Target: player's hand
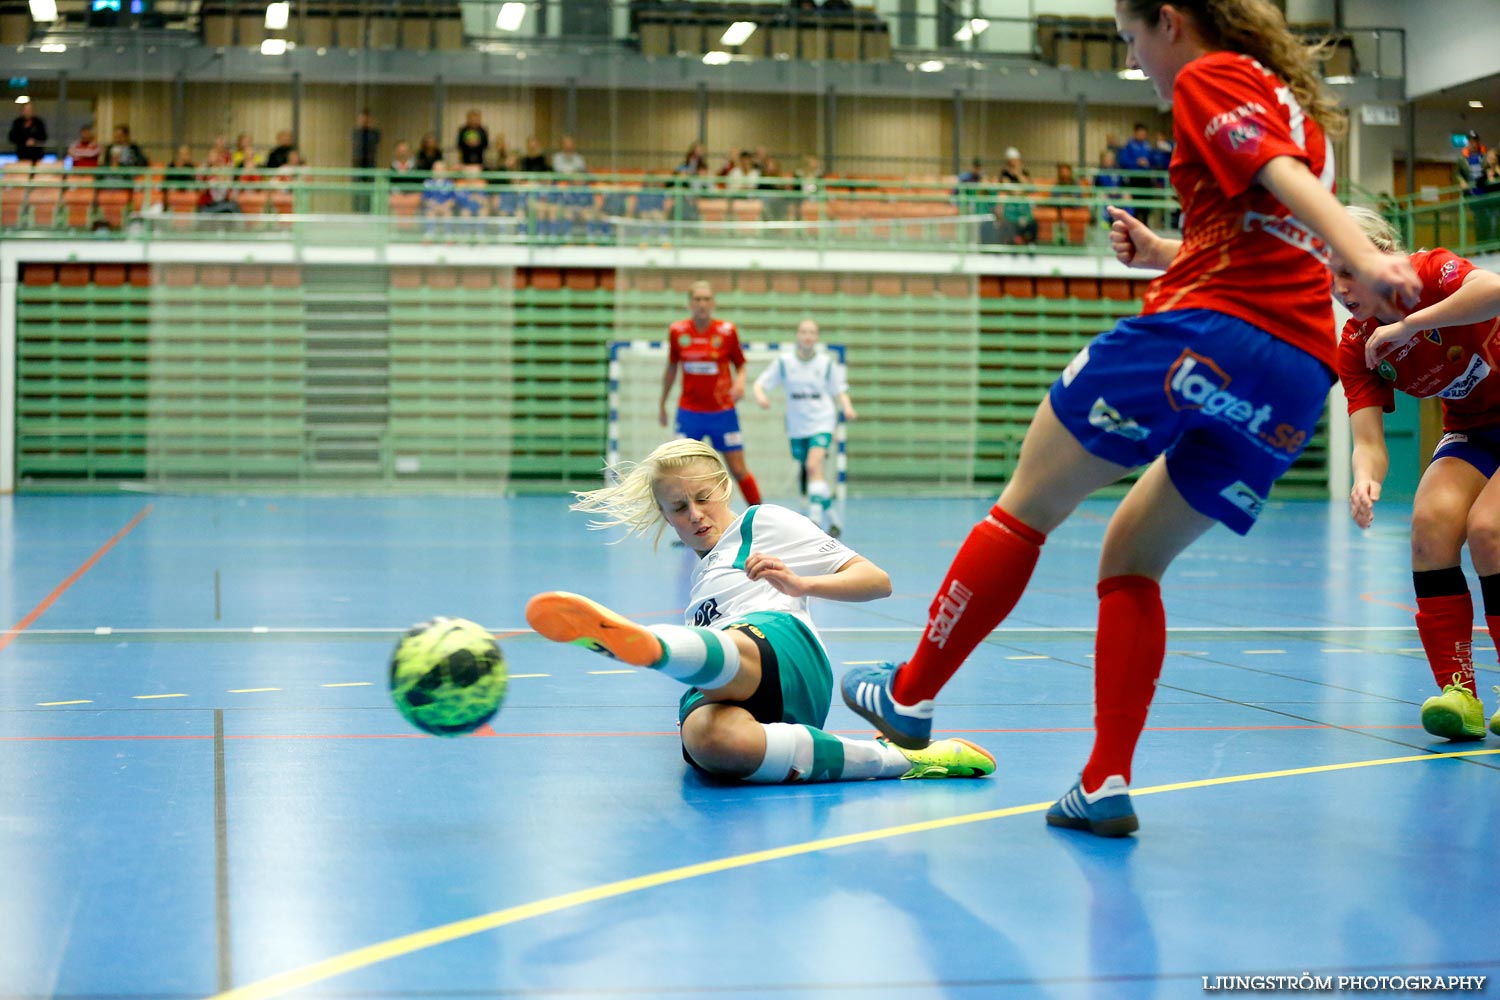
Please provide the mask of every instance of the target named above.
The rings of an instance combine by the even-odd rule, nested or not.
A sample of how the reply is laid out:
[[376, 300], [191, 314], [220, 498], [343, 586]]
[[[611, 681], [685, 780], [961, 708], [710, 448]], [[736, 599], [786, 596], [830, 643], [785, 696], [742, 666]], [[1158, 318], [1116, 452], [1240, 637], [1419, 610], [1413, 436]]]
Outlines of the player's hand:
[[1364, 354], [1367, 367], [1372, 369], [1376, 368], [1383, 358], [1411, 342], [1420, 331], [1407, 325], [1404, 319], [1394, 323], [1380, 326], [1371, 333], [1365, 343]]
[[763, 391], [757, 386], [754, 393], [756, 403], [763, 409], [769, 409], [770, 405], [770, 401]]
[[1372, 524], [1374, 515], [1373, 506], [1380, 499], [1381, 483], [1366, 479], [1355, 482], [1350, 495], [1350, 509], [1352, 520], [1363, 529], [1367, 529]]
[[846, 422], [852, 422], [858, 420], [858, 415], [854, 407], [851, 405], [844, 409], [844, 418]]
[[666, 428], [669, 424], [668, 414], [665, 403], [659, 407], [659, 425]]
[[1367, 268], [1368, 273], [1365, 280], [1375, 291], [1403, 313], [1415, 310], [1419, 304], [1422, 290], [1422, 281], [1417, 275], [1407, 254], [1379, 254], [1374, 263]]
[[778, 558], [759, 553], [752, 553], [746, 560], [745, 566], [746, 576], [753, 581], [765, 581], [779, 592], [794, 597], [802, 597], [808, 593], [806, 581], [787, 567], [783, 561]]
[[745, 393], [745, 389], [743, 383], [737, 382], [732, 382], [730, 392], [732, 401], [737, 403], [742, 399]]
[[1111, 220], [1109, 231], [1110, 248], [1119, 262], [1131, 267], [1157, 267], [1156, 257], [1163, 239], [1138, 219], [1116, 206], [1110, 205], [1106, 209]]

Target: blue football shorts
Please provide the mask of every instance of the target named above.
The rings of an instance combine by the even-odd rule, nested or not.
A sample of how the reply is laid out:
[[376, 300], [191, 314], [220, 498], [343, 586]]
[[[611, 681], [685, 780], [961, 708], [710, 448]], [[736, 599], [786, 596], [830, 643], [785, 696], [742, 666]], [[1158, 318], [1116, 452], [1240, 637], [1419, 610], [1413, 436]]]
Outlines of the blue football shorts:
[[1473, 466], [1487, 478], [1492, 478], [1500, 467], [1500, 427], [1488, 427], [1461, 431], [1448, 431], [1444, 433], [1433, 453], [1432, 460], [1449, 457], [1457, 458]]
[[1164, 453], [1172, 483], [1194, 509], [1242, 535], [1248, 532], [1263, 509], [1273, 483], [1293, 464], [1314, 432], [1335, 375], [1311, 355], [1238, 318], [1212, 310], [1191, 308], [1126, 319], [1096, 338], [1073, 359], [1050, 390], [1051, 405], [1060, 420], [1091, 455], [1128, 467], [1141, 467]]
[[690, 411], [678, 408], [674, 432], [678, 437], [693, 440], [708, 438], [712, 447], [721, 454], [743, 450], [743, 439], [735, 408], [711, 412]]

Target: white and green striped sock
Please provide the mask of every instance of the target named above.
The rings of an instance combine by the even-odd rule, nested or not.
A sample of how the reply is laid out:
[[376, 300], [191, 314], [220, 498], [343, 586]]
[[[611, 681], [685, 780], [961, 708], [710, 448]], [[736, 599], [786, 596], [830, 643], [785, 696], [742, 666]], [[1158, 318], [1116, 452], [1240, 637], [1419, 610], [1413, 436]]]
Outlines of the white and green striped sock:
[[705, 628], [670, 625], [650, 625], [647, 629], [656, 636], [665, 649], [664, 657], [652, 666], [663, 674], [704, 691], [711, 691], [728, 685], [739, 672], [740, 653], [731, 635], [725, 632]]

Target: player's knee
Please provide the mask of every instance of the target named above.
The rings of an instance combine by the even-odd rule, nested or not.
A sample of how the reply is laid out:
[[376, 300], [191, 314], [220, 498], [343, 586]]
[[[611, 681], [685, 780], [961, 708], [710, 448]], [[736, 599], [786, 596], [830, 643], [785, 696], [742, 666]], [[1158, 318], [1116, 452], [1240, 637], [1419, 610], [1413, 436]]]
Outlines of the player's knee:
[[1478, 565], [1495, 566], [1500, 563], [1500, 511], [1477, 508], [1470, 510], [1467, 523], [1467, 535], [1472, 557]]
[[764, 754], [764, 748], [756, 742], [758, 726], [750, 727], [735, 725], [720, 712], [700, 710], [692, 713], [682, 723], [681, 736], [684, 748], [698, 765], [711, 773], [728, 776], [742, 777], [754, 771]]
[[[1453, 517], [1447, 512], [1428, 507], [1419, 507], [1413, 511], [1411, 542], [1413, 566], [1436, 565], [1448, 565], [1455, 561], [1464, 541], [1465, 519]], [[1472, 539], [1474, 529], [1471, 512], [1468, 530]]]

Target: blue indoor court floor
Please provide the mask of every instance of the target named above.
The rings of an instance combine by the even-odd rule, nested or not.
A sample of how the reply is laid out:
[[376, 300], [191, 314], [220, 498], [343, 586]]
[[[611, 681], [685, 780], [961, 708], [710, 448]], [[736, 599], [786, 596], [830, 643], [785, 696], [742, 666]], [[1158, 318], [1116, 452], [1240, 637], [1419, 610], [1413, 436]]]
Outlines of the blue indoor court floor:
[[[1500, 739], [1447, 745], [1420, 730], [1417, 705], [1436, 690], [1411, 626], [1406, 507], [1383, 503], [1368, 534], [1352, 526], [1343, 503], [1273, 503], [1248, 540], [1217, 528], [1182, 558], [1165, 581], [1170, 653], [1134, 771], [1139, 834], [1113, 842], [1045, 826], [1041, 812], [1073, 782], [1090, 746], [1095, 559], [1112, 502], [1092, 501], [1049, 539], [1027, 597], [940, 696], [936, 728], [986, 745], [1000, 762], [992, 779], [743, 787], [709, 784], [684, 767], [675, 733], [678, 684], [529, 634], [521, 610], [535, 590], [579, 590], [643, 621], [679, 621], [692, 555], [634, 540], [611, 546], [559, 497], [196, 497], [127, 494], [0, 497], [0, 672], [0, 999], [173, 1000], [180, 998], [758, 998], [840, 1000], [1188, 997], [1219, 976], [1492, 976], [1500, 971], [1494, 911], [1500, 844]], [[845, 541], [892, 573], [896, 595], [882, 602], [814, 608], [836, 666], [905, 656], [956, 545], [990, 500], [854, 498]], [[437, 613], [473, 618], [498, 633], [512, 676], [507, 702], [488, 728], [455, 740], [418, 735], [389, 703], [387, 656], [404, 627]], [[1496, 655], [1482, 629], [1474, 639], [1487, 713], [1495, 710]], [[869, 730], [838, 703], [828, 728], [851, 735]]]

